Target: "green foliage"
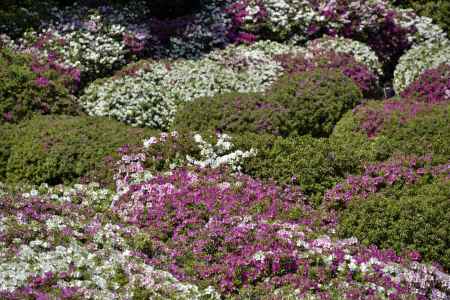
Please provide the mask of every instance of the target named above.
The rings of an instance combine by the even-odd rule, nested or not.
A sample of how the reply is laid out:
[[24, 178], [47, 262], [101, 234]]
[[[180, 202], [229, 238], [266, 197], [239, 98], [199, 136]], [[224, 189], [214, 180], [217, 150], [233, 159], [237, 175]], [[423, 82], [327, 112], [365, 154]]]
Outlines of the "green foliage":
[[41, 21], [45, 20], [47, 18], [51, 8], [54, 4], [54, 2], [50, 0], [43, 1], [25, 0], [2, 0], [0, 8], [0, 32], [4, 32], [14, 37], [19, 37], [25, 30], [33, 28], [37, 28]]
[[218, 130], [222, 132], [233, 133], [251, 132], [258, 133], [268, 133], [278, 135], [288, 135], [289, 131], [285, 126], [286, 120], [288, 116], [287, 111], [282, 105], [276, 102], [271, 102], [265, 99], [264, 95], [258, 94], [229, 93], [210, 97], [200, 98], [186, 104], [177, 113], [174, 122], [175, 129], [187, 129], [195, 131], [211, 131]]
[[355, 236], [366, 245], [375, 244], [382, 248], [393, 248], [399, 253], [412, 250], [419, 251], [426, 261], [439, 261], [445, 268], [450, 269], [450, 234], [450, 187], [448, 179], [440, 178], [431, 179], [427, 177], [424, 181], [411, 187], [405, 187], [396, 190], [375, 194], [366, 199], [357, 199], [351, 202], [349, 207], [344, 211], [338, 229], [339, 235], [343, 237]]
[[87, 176], [91, 179], [106, 183], [112, 180], [111, 167], [107, 168], [105, 157], [117, 157], [116, 150], [125, 144], [141, 144], [143, 139], [155, 133], [148, 129], [133, 128], [105, 118], [58, 116], [37, 116], [18, 125], [14, 130], [8, 146], [10, 154], [6, 164], [1, 166], [7, 182], [12, 183], [26, 182], [33, 184], [39, 184], [45, 182], [50, 184], [69, 183], [76, 182], [81, 176]]
[[233, 141], [238, 149], [248, 149], [253, 148], [257, 149], [256, 157], [250, 158], [244, 163], [243, 170], [246, 173], [259, 178], [266, 179], [273, 179], [279, 183], [294, 183], [299, 185], [306, 194], [319, 196], [327, 189], [331, 187], [341, 179], [345, 175], [338, 173], [335, 159], [336, 155], [333, 151], [327, 139], [319, 138], [314, 138], [307, 135], [299, 137], [282, 138], [269, 135], [259, 135], [250, 133], [234, 137]]
[[33, 112], [38, 112], [44, 114], [75, 114], [79, 113], [79, 109], [74, 99], [70, 94], [64, 83], [65, 78], [50, 69], [41, 75], [49, 82], [44, 86], [39, 86], [37, 81], [38, 75], [31, 70], [32, 58], [26, 55], [14, 53], [11, 49], [3, 48], [0, 51], [0, 123], [7, 121], [10, 122], [17, 122], [23, 119], [30, 117]]
[[[391, 118], [385, 119], [381, 130], [375, 137], [370, 138], [361, 129], [360, 125], [362, 116], [358, 113], [349, 112], [339, 121], [330, 137], [330, 142], [334, 151], [338, 155], [337, 159], [343, 168], [348, 168], [343, 172], [353, 173], [359, 168], [363, 162], [368, 161], [373, 162], [386, 160], [396, 154], [401, 153], [420, 156], [431, 154], [434, 164], [445, 163], [450, 156], [450, 104], [444, 104], [438, 105], [429, 110], [423, 111], [406, 121], [402, 120], [402, 114], [393, 114]], [[381, 103], [370, 102], [366, 106], [381, 105]]]
[[354, 107], [363, 96], [359, 88], [347, 77], [337, 70], [316, 69], [312, 71], [295, 74], [289, 74], [282, 77], [276, 82], [270, 92], [269, 99], [280, 103], [289, 109], [288, 127], [300, 135], [307, 134], [317, 137], [328, 136], [332, 131], [335, 125], [346, 111]]

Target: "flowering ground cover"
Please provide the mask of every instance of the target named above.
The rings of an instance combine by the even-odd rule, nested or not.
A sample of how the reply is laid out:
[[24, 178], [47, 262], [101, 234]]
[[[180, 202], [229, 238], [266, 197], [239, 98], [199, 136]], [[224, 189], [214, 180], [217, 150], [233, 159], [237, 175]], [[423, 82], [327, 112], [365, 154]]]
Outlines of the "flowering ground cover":
[[[433, 5], [417, 1], [283, 0], [170, 0], [162, 1], [82, 0], [77, 3], [61, 0], [6, 2], [0, 8], [0, 299], [16, 300], [97, 299], [191, 299], [426, 300], [450, 300], [450, 54], [446, 3], [434, 0]], [[405, 7], [409, 6], [429, 15], [429, 6], [436, 10], [431, 19]]]

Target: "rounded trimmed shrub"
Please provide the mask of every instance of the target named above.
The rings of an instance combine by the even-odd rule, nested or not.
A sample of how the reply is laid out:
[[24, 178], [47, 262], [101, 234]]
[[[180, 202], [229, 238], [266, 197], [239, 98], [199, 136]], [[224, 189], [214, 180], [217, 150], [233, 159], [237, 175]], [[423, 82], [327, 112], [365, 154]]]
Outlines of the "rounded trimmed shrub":
[[357, 85], [340, 71], [323, 69], [318, 69], [297, 74], [288, 74], [281, 77], [273, 86], [268, 95], [269, 101], [279, 102], [289, 110], [289, 116], [287, 123], [292, 132], [296, 132], [300, 135], [307, 134], [317, 137], [328, 136], [332, 131], [335, 125], [346, 111], [354, 107], [363, 97], [361, 92]]
[[229, 94], [218, 95], [214, 97], [206, 97], [197, 99], [190, 103], [184, 105], [177, 113], [173, 125], [175, 129], [186, 129], [194, 131], [214, 131], [234, 133], [250, 132], [257, 133], [267, 133], [284, 136], [289, 135], [289, 130], [285, 125], [288, 116], [287, 109], [277, 102], [271, 102], [265, 99], [264, 95], [258, 94], [228, 93]]
[[49, 69], [41, 73], [34, 72], [33, 68], [34, 62], [32, 57], [28, 55], [15, 53], [11, 49], [3, 48], [0, 51], [0, 123], [10, 122], [15, 123], [23, 119], [30, 117], [32, 113], [49, 114], [68, 114], [73, 115], [78, 114], [80, 110], [74, 98], [66, 87], [66, 81], [70, 79], [57, 73], [55, 70]]
[[243, 165], [243, 171], [247, 174], [262, 179], [272, 179], [281, 184], [298, 184], [305, 194], [319, 196], [327, 189], [331, 187], [346, 175], [341, 174], [335, 160], [336, 155], [330, 146], [328, 139], [318, 138], [314, 138], [308, 135], [297, 137], [282, 138], [269, 135], [264, 135], [249, 133], [234, 136], [233, 141], [237, 148], [246, 150], [252, 148], [256, 149], [256, 156], [246, 160]]
[[418, 251], [425, 261], [439, 261], [446, 269], [450, 269], [450, 250], [448, 246], [450, 242], [450, 188], [448, 180], [443, 178], [437, 179], [424, 178], [420, 183], [409, 187], [404, 187], [395, 193], [386, 191], [369, 196], [367, 199], [359, 198], [352, 200], [349, 205], [343, 212], [338, 229], [339, 236], [348, 237], [357, 237], [362, 243], [367, 245], [374, 244], [382, 248], [393, 248], [399, 253], [406, 251]]
[[434, 105], [407, 99], [391, 99], [383, 102], [371, 101], [346, 114], [336, 126], [330, 138], [330, 142], [337, 153], [342, 154], [346, 153], [343, 157], [355, 158], [352, 166], [356, 167], [365, 161], [383, 161], [397, 153], [401, 153], [421, 156], [431, 154], [435, 163], [444, 163], [450, 156], [450, 105], [446, 103]]
[[153, 130], [133, 128], [105, 118], [58, 116], [35, 116], [35, 117], [18, 125], [13, 131], [10, 142], [9, 157], [5, 166], [6, 170], [6, 180], [11, 183], [26, 182], [32, 184], [46, 183], [50, 184], [69, 183], [76, 181], [83, 176], [87, 176], [93, 179], [108, 182], [112, 181], [109, 168], [104, 168], [108, 162], [104, 159], [110, 156], [114, 157], [117, 149], [125, 144], [141, 144], [143, 139], [154, 134]]

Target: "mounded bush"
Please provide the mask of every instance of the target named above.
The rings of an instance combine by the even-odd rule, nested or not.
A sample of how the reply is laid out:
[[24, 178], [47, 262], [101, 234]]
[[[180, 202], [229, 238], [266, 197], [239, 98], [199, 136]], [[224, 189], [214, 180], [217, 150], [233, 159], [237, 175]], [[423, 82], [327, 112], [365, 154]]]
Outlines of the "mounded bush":
[[409, 98], [414, 97], [422, 101], [430, 103], [435, 103], [447, 101], [450, 99], [450, 95], [448, 94], [450, 90], [450, 64], [443, 64], [435, 68], [426, 70], [421, 76], [410, 85], [407, 89], [402, 92], [402, 97]]
[[0, 123], [9, 122], [17, 122], [23, 119], [30, 117], [32, 113], [51, 114], [77, 114], [81, 111], [65, 85], [68, 79], [51, 69], [39, 74], [33, 71], [32, 66], [35, 63], [31, 57], [27, 55], [14, 53], [11, 49], [3, 48], [0, 51]]
[[387, 192], [374, 194], [365, 199], [358, 198], [351, 201], [349, 205], [343, 212], [338, 229], [339, 234], [346, 237], [355, 236], [365, 245], [374, 244], [382, 248], [393, 248], [399, 253], [406, 251], [418, 251], [425, 261], [439, 261], [446, 269], [450, 269], [450, 237], [448, 233], [450, 229], [450, 187], [448, 180], [442, 178], [438, 179], [423, 178], [421, 183], [408, 187], [404, 187], [396, 192]]
[[273, 86], [269, 93], [268, 100], [278, 102], [285, 106], [289, 110], [287, 123], [290, 129], [296, 132], [300, 135], [309, 134], [316, 137], [327, 136], [331, 133], [335, 125], [346, 111], [354, 107], [363, 97], [361, 92], [357, 85], [340, 71], [323, 69], [317, 69], [312, 71], [295, 74], [288, 74], [280, 78]]
[[399, 61], [395, 68], [393, 84], [397, 94], [399, 94], [406, 89], [424, 73], [428, 69], [436, 68], [442, 64], [447, 64], [450, 60], [450, 42], [447, 40], [443, 40], [435, 43], [427, 43], [414, 47], [407, 51], [404, 55], [400, 57]]
[[262, 135], [249, 133], [238, 136], [235, 136], [233, 140], [238, 149], [248, 149], [252, 148], [256, 149], [256, 156], [251, 158], [247, 159], [243, 165], [243, 170], [245, 173], [261, 179], [272, 179], [279, 183], [286, 184], [298, 184], [305, 194], [320, 196], [324, 191], [332, 186], [346, 175], [340, 173], [341, 169], [336, 163], [336, 154], [330, 146], [328, 139], [318, 138], [314, 138], [308, 135], [297, 137], [282, 138], [269, 135]]
[[88, 176], [93, 179], [103, 181], [111, 180], [109, 168], [104, 168], [107, 163], [105, 159], [109, 156], [114, 157], [118, 148], [126, 144], [141, 144], [143, 139], [152, 135], [154, 131], [129, 127], [121, 123], [104, 118], [59, 116], [36, 116], [31, 119], [20, 124], [15, 128], [10, 141], [10, 153], [6, 166], [6, 180], [11, 183], [26, 182], [33, 184], [39, 184], [45, 182], [49, 184], [69, 183], [74, 182], [81, 177]]
[[179, 129], [186, 129], [194, 131], [212, 131], [217, 130], [221, 132], [236, 133], [248, 132], [259, 133], [267, 133], [284, 136], [289, 135], [289, 129], [285, 124], [288, 117], [287, 109], [277, 102], [270, 102], [263, 95], [259, 94], [230, 93], [211, 97], [206, 97], [197, 99], [190, 103], [186, 104], [177, 112], [174, 122], [174, 128]]
[[336, 126], [330, 139], [333, 149], [344, 159], [349, 158], [354, 161], [341, 161], [343, 165], [356, 167], [365, 161], [383, 161], [397, 153], [402, 153], [420, 156], [430, 154], [435, 163], [444, 163], [450, 156], [450, 105], [446, 103], [434, 105], [407, 99], [393, 99], [382, 102], [371, 101], [345, 115]]

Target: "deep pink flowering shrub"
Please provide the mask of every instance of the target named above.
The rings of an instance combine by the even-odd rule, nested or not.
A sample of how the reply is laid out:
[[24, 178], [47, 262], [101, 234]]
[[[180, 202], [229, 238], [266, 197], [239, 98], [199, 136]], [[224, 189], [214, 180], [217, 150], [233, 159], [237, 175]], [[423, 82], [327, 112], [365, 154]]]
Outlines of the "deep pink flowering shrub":
[[409, 98], [413, 97], [425, 102], [430, 103], [436, 103], [450, 101], [450, 64], [443, 64], [438, 67], [434, 69], [430, 69], [426, 71], [404, 91], [401, 94], [402, 97]]
[[[395, 299], [408, 295], [416, 294], [426, 296], [441, 285], [440, 280], [434, 277], [420, 288], [409, 275], [396, 282], [386, 271], [385, 266], [399, 264], [408, 267], [410, 259], [400, 258], [391, 250], [381, 251], [374, 247], [361, 248], [354, 239], [334, 241], [327, 236], [317, 238], [321, 228], [326, 231], [322, 212], [312, 210], [305, 198], [296, 188], [283, 188], [270, 184], [266, 184], [243, 175], [231, 175], [223, 170], [197, 170], [177, 169], [166, 175], [161, 175], [145, 180], [137, 180], [132, 174], [142, 173], [145, 169], [142, 163], [146, 158], [143, 154], [124, 156], [117, 179], [118, 186], [121, 192], [119, 198], [113, 201], [112, 208], [124, 222], [138, 226], [147, 233], [151, 241], [146, 251], [148, 263], [168, 270], [178, 278], [202, 284], [212, 284], [225, 295], [239, 294], [266, 299], [265, 295], [272, 295], [279, 289], [289, 287], [287, 293], [301, 295], [315, 294], [328, 297], [335, 293], [356, 299], [367, 299], [375, 295], [386, 295], [386, 289], [391, 288]], [[380, 293], [365, 282], [371, 282], [383, 287]], [[341, 286], [340, 281], [346, 282], [346, 286]]]
[[361, 63], [358, 63], [351, 55], [329, 51], [318, 53], [311, 58], [308, 59], [300, 55], [284, 54], [275, 56], [276, 61], [280, 63], [286, 72], [290, 74], [313, 70], [317, 68], [336, 69], [341, 71], [345, 75], [351, 79], [360, 89], [366, 97], [373, 97], [377, 96], [379, 87], [378, 78], [368, 67]]
[[365, 167], [363, 174], [358, 176], [348, 176], [344, 183], [336, 185], [335, 187], [325, 193], [324, 201], [332, 206], [343, 207], [347, 206], [350, 201], [355, 198], [366, 198], [370, 195], [378, 192], [386, 187], [408, 185], [413, 184], [426, 175], [436, 176], [440, 174], [447, 175], [447, 178], [450, 179], [450, 166], [448, 163], [440, 166], [431, 166], [431, 156], [420, 157], [410, 156], [396, 158], [386, 162], [371, 164]]

